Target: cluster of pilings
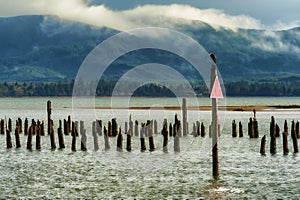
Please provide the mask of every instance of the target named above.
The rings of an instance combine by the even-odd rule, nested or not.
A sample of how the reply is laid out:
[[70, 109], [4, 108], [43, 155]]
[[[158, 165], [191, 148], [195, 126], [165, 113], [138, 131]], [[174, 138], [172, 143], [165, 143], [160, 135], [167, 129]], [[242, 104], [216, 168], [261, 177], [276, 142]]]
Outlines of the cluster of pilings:
[[[276, 139], [281, 136], [280, 135], [280, 130], [279, 125], [275, 123], [275, 119], [273, 115], [271, 118], [270, 127], [270, 154], [274, 155], [275, 154], [277, 153]], [[300, 138], [299, 125], [299, 121], [295, 122], [294, 119], [291, 123], [291, 132], [290, 132], [293, 145], [293, 153], [297, 154], [299, 151], [297, 138], [298, 140]], [[289, 154], [288, 137], [288, 125], [287, 120], [285, 120], [284, 125], [284, 129], [282, 133], [283, 153], [285, 155]], [[261, 143], [260, 152], [262, 155], [266, 155], [266, 149], [265, 151], [266, 143], [266, 135], [264, 135], [261, 140]]]
[[[256, 111], [254, 108], [253, 113], [253, 117], [251, 117], [249, 118], [248, 127], [248, 136], [251, 138], [259, 138], [259, 135], [258, 122], [256, 118]], [[232, 123], [232, 137], [237, 137], [238, 134], [240, 136], [238, 137], [243, 137], [244, 135], [243, 130], [243, 126], [241, 120], [238, 125], [238, 130], [237, 129], [237, 125], [235, 120], [233, 120]], [[238, 131], [238, 133], [236, 132]]]

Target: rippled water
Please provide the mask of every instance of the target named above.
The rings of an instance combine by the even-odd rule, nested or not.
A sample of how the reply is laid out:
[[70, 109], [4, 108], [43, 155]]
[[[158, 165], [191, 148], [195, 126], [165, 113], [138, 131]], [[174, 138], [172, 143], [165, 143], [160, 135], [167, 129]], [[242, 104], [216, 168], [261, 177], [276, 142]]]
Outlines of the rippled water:
[[[110, 139], [112, 149], [105, 151], [103, 137], [99, 137], [100, 150], [94, 153], [91, 133], [91, 121], [94, 117], [93, 110], [81, 110], [88, 136], [88, 152], [80, 152], [80, 142], [78, 137], [76, 153], [71, 151], [71, 136], [65, 136], [66, 149], [51, 151], [49, 135], [42, 137], [42, 151], [35, 150], [35, 137], [33, 141], [33, 151], [26, 151], [26, 137], [22, 134], [22, 148], [6, 150], [5, 135], [0, 135], [0, 198], [59, 198], [132, 199], [185, 199], [218, 198], [222, 199], [233, 198], [268, 198], [272, 199], [288, 198], [300, 199], [300, 172], [299, 155], [291, 153], [287, 156], [283, 156], [281, 137], [277, 141], [277, 155], [271, 156], [268, 152], [266, 157], [259, 155], [260, 139], [236, 138], [231, 138], [231, 120], [235, 119], [243, 122], [245, 136], [246, 134], [246, 123], [252, 112], [226, 112], [224, 126], [219, 144], [220, 178], [216, 181], [212, 179], [211, 158], [211, 140], [208, 136], [195, 138], [191, 136], [181, 138], [181, 153], [174, 153], [172, 139], [169, 143], [169, 153], [162, 153], [162, 139], [161, 135], [155, 135], [156, 152], [140, 152], [139, 138], [133, 137], [132, 152], [116, 152], [116, 138]], [[1, 118], [9, 117], [14, 120], [18, 117], [24, 117], [46, 120], [46, 99], [40, 98], [24, 99], [0, 99]], [[257, 117], [259, 124], [260, 138], [264, 134], [269, 134], [269, 118], [273, 115], [282, 130], [284, 120], [300, 120], [300, 110], [272, 110], [258, 112]], [[72, 111], [70, 107], [71, 99], [52, 99], [53, 111], [53, 119], [57, 128], [58, 119], [66, 118]], [[175, 104], [178, 102], [171, 99], [141, 99], [134, 99], [137, 105], [165, 103]], [[148, 111], [130, 110], [134, 120], [145, 121], [149, 115]], [[201, 120], [207, 128], [210, 120], [210, 111], [201, 111]], [[180, 111], [164, 111], [158, 122], [166, 116], [172, 123], [174, 114]], [[97, 110], [95, 114], [105, 121], [109, 120], [109, 115], [106, 110]], [[247, 104], [255, 105], [259, 102], [267, 102], [271, 99], [249, 98]], [[195, 121], [196, 111], [189, 111], [190, 131], [191, 123]], [[230, 99], [227, 103], [231, 105], [243, 103], [238, 99]], [[128, 117], [125, 111], [124, 118], [118, 119], [119, 125], [123, 126]], [[106, 105], [110, 104], [102, 99], [98, 99], [96, 104]], [[294, 149], [289, 135], [289, 143], [290, 153]], [[297, 99], [287, 98], [293, 104], [297, 104]], [[273, 104], [283, 104], [284, 100], [280, 99]], [[269, 139], [266, 151], [269, 152]], [[14, 134], [12, 136], [14, 144]], [[126, 145], [124, 140], [124, 149]]]

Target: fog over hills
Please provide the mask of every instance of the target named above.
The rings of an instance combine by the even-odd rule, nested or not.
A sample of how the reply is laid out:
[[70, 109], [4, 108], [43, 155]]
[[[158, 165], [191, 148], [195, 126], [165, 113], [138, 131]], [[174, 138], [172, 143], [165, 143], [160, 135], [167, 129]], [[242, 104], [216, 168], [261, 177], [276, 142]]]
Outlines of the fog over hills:
[[[0, 67], [1, 71], [0, 80], [11, 82], [18, 81], [22, 82], [35, 81], [56, 81], [64, 79], [74, 79], [81, 64], [90, 51], [100, 43], [111, 36], [119, 32], [119, 30], [104, 27], [100, 28], [77, 22], [63, 20], [53, 16], [46, 16], [36, 15], [32, 16], [4, 17], [0, 19]], [[188, 35], [197, 41], [209, 52], [215, 53], [218, 59], [217, 64], [223, 78], [229, 80], [261, 78], [300, 74], [300, 27], [287, 30], [276, 31], [257, 29], [226, 28], [202, 22], [184, 19], [180, 20], [159, 18], [152, 21], [152, 26], [158, 26], [163, 22], [165, 27], [174, 29]], [[125, 72], [135, 66], [152, 62], [164, 64], [173, 67], [189, 79], [200, 79], [195, 74], [192, 67], [183, 59], [173, 54], [158, 50], [145, 49], [129, 53], [121, 57], [112, 64], [105, 74], [105, 79], [117, 79]]]

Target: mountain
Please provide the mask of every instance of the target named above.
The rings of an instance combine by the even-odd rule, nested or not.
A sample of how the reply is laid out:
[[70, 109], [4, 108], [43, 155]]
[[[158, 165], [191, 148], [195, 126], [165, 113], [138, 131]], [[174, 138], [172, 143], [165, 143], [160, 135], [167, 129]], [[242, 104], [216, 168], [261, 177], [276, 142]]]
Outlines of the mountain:
[[[13, 82], [17, 81], [24, 82], [56, 81], [64, 79], [74, 79], [81, 64], [90, 51], [101, 42], [119, 32], [116, 30], [105, 28], [99, 28], [80, 23], [62, 20], [52, 16], [21, 16], [17, 17], [0, 18], [0, 68], [1, 72], [0, 77], [1, 81]], [[250, 30], [240, 29], [234, 30], [221, 27], [217, 28], [201, 22], [191, 21], [187, 23], [184, 20], [179, 23], [177, 19], [175, 29], [188, 35], [199, 42], [208, 52], [214, 52], [218, 57], [217, 63], [223, 78], [230, 80], [240, 80], [281, 76], [297, 75], [300, 74], [300, 28], [280, 31], [260, 30]], [[117, 79], [121, 77], [123, 73], [135, 66], [152, 62], [155, 62], [168, 65], [173, 67], [190, 79], [199, 79], [192, 67], [183, 59], [171, 53], [159, 50], [144, 49], [123, 55], [112, 64], [105, 73], [105, 79]]]

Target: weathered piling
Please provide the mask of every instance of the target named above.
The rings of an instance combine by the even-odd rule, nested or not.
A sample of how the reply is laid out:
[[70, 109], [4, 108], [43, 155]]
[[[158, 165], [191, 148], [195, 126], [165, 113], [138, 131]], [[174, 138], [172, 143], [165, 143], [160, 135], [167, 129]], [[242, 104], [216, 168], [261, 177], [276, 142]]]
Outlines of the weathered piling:
[[181, 129], [181, 123], [179, 119], [178, 121], [178, 117], [176, 113], [175, 116], [175, 122], [174, 127], [176, 128], [177, 134], [180, 138], [182, 136]]
[[40, 135], [43, 136], [45, 135], [44, 122], [43, 120], [40, 126]]
[[125, 134], [129, 133], [128, 132], [128, 122], [125, 122]]
[[173, 137], [173, 130], [172, 123], [170, 123], [169, 126], [169, 136], [172, 137]]
[[5, 123], [4, 119], [1, 119], [0, 124], [1, 125], [0, 130], [0, 134], [3, 135], [5, 134]]
[[11, 118], [9, 118], [8, 123], [8, 128], [9, 132], [12, 132], [12, 122]]
[[47, 115], [48, 129], [47, 127], [48, 134], [49, 136], [51, 129], [51, 110], [52, 110], [51, 106], [51, 102], [49, 99], [47, 102]]
[[105, 150], [109, 150], [110, 149], [110, 145], [108, 131], [104, 125], [104, 132], [103, 136], [104, 136]]
[[299, 140], [300, 137], [299, 125], [299, 121], [297, 121], [296, 126], [296, 135]]
[[81, 150], [83, 151], [87, 151], [87, 140], [86, 129], [84, 127], [84, 122], [82, 121], [80, 121], [80, 127], [81, 143]]
[[15, 129], [15, 136], [16, 144], [16, 148], [20, 148], [21, 146], [20, 137], [19, 132], [20, 134], [19, 130], [20, 130], [17, 126]]
[[270, 153], [272, 154], [276, 154], [276, 142], [275, 127], [275, 121], [274, 116], [271, 117], [270, 130], [270, 139], [271, 137], [270, 144]]
[[250, 138], [254, 138], [254, 129], [253, 124], [254, 126], [253, 119], [251, 118], [249, 118], [248, 127], [248, 134]]
[[134, 127], [135, 131], [134, 129], [134, 135], [138, 137], [139, 135], [138, 121], [136, 119], [135, 124], [135, 129]]
[[275, 129], [275, 135], [276, 137], [280, 137], [280, 128], [278, 124], [276, 122]]
[[97, 120], [93, 122], [92, 125], [92, 133], [94, 144], [94, 151], [98, 151], [99, 149], [98, 136], [99, 132], [97, 131], [99, 131], [98, 127], [99, 129], [99, 124], [98, 120]]
[[188, 134], [187, 118], [187, 105], [186, 98], [183, 98], [182, 101], [182, 119], [183, 123], [182, 126], [182, 130], [183, 136], [187, 136]]
[[288, 142], [288, 129], [287, 120], [285, 120], [284, 125], [284, 132], [282, 133], [283, 137], [283, 151], [284, 155], [287, 155], [289, 153]]
[[[69, 116], [68, 114], [67, 128], [68, 133], [70, 133], [72, 129], [73, 124], [71, 118], [70, 114]], [[76, 131], [78, 134], [78, 125]], [[79, 134], [75, 135], [78, 136], [78, 135]]]
[[131, 151], [132, 150], [131, 147], [132, 140], [131, 137], [132, 137], [130, 133], [130, 130], [127, 134], [126, 143], [126, 149], [127, 151]]
[[71, 150], [74, 151], [76, 151], [76, 140], [77, 132], [76, 134], [77, 130], [75, 126], [75, 122], [72, 122], [72, 130], [71, 134], [72, 138]]
[[168, 124], [166, 119], [163, 124], [162, 134], [163, 138], [163, 150], [164, 152], [168, 152]]
[[63, 128], [64, 126], [63, 130], [64, 128], [64, 133], [65, 135], [69, 135], [68, 124], [67, 120], [65, 118], [63, 121]]
[[61, 149], [65, 148], [64, 139], [62, 128], [62, 122], [63, 121], [59, 120], [59, 126], [57, 130], [58, 133], [59, 147]]
[[153, 126], [154, 124], [154, 134], [158, 134], [158, 125], [157, 120], [154, 120], [153, 124], [154, 122]]
[[108, 125], [107, 133], [108, 131], [108, 137], [112, 137], [112, 124], [109, 120]]
[[298, 153], [299, 152], [298, 145], [297, 137], [295, 128], [295, 124], [294, 119], [292, 122], [291, 135], [293, 143], [294, 153]]
[[[79, 135], [79, 122], [77, 121], [76, 120], [74, 124], [75, 128], [75, 132], [77, 138]], [[72, 125], [73, 127], [73, 122]]]
[[50, 120], [50, 138], [51, 148], [52, 150], [56, 149], [56, 143], [55, 139], [54, 130], [53, 122], [54, 121]]
[[37, 128], [36, 123], [34, 119], [32, 119], [31, 125], [33, 129], [32, 135], [33, 134], [34, 135], [36, 135]]
[[232, 137], [237, 137], [237, 128], [235, 120], [233, 120], [232, 123]]
[[99, 136], [102, 136], [102, 120], [96, 120], [96, 134], [97, 132]]
[[146, 128], [144, 123], [141, 123], [140, 138], [141, 147], [141, 151], [145, 151], [146, 150], [145, 135], [145, 128]]
[[241, 121], [239, 123], [239, 137], [243, 137], [243, 127]]
[[260, 151], [261, 155], [266, 155], [265, 149], [266, 143], [266, 135], [264, 135], [261, 140], [261, 144]]
[[19, 133], [23, 132], [22, 127], [22, 119], [20, 118], [18, 118], [18, 123]]
[[110, 136], [115, 137], [118, 135], [118, 126], [116, 118], [113, 118], [112, 121], [112, 128], [111, 126], [112, 130], [112, 135]]
[[29, 119], [25, 118], [24, 127], [24, 135], [28, 135], [28, 120]]
[[121, 151], [119, 152], [123, 151], [123, 134], [121, 132], [121, 128], [119, 128], [119, 132], [117, 136], [117, 151]]
[[253, 137], [255, 138], [259, 138], [258, 122], [256, 119], [256, 117], [254, 117], [253, 122], [253, 135], [254, 133]]
[[206, 133], [204, 124], [202, 121], [201, 126], [201, 137], [205, 137]]
[[176, 153], [180, 152], [180, 137], [178, 135], [176, 127], [174, 130], [174, 152]]
[[32, 142], [33, 128], [31, 125], [28, 132], [27, 141], [27, 148], [28, 150], [32, 150]]
[[146, 128], [148, 131], [146, 132], [148, 132], [149, 148], [150, 151], [154, 151], [155, 150], [154, 137], [153, 131], [152, 128], [152, 122], [149, 120], [148, 119]]
[[38, 129], [36, 135], [36, 150], [40, 150], [41, 148], [41, 133], [40, 124], [38, 120], [38, 126], [39, 124]]
[[6, 130], [6, 139], [7, 149], [8, 149], [12, 148], [12, 143], [11, 132], [8, 130]]
[[201, 135], [201, 131], [200, 133], [201, 130], [201, 127], [199, 126], [201, 126], [199, 121], [197, 121], [196, 124], [196, 135], [197, 137]]

